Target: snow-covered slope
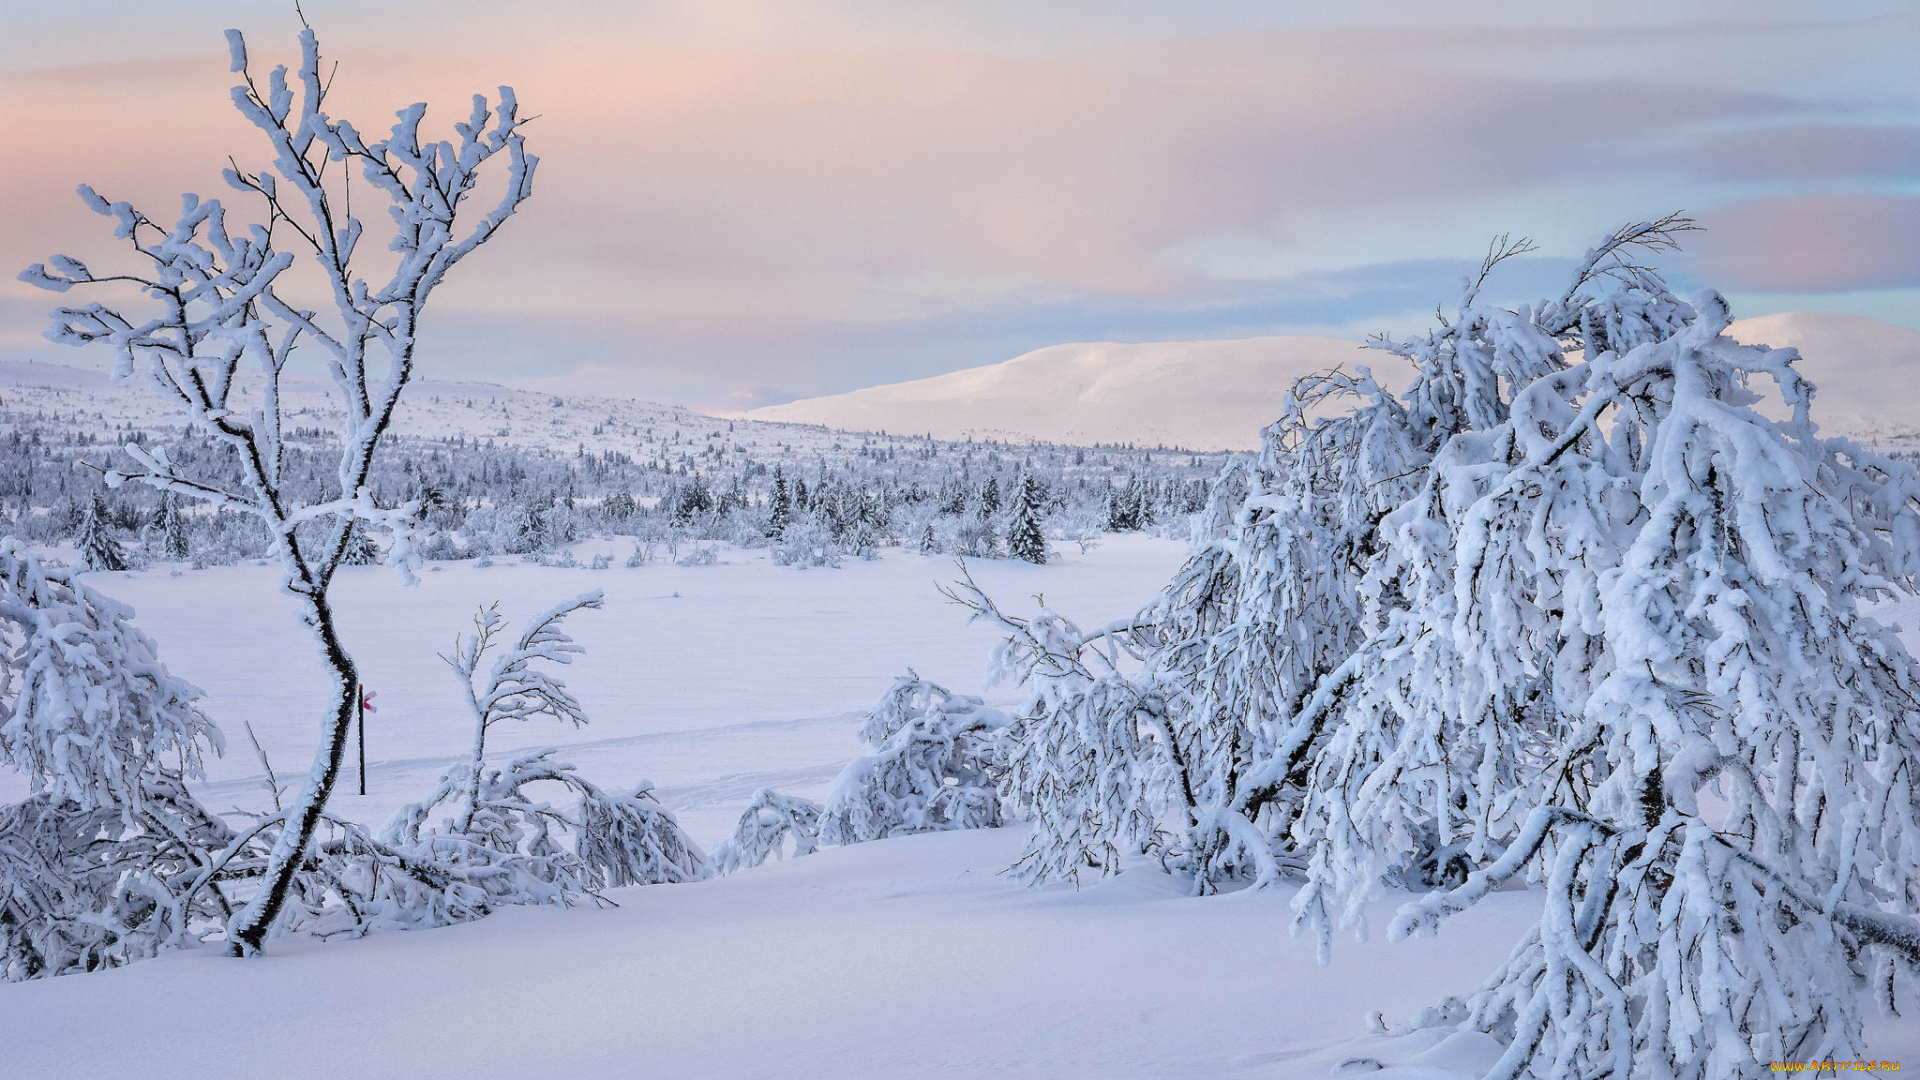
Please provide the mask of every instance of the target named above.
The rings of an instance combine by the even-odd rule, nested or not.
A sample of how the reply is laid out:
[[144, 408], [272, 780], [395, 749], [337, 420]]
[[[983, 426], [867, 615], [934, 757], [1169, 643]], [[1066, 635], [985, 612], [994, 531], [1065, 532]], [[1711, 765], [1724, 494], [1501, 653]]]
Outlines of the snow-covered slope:
[[1205, 450], [1254, 448], [1259, 444], [1259, 431], [1278, 416], [1282, 397], [1298, 377], [1342, 365], [1367, 364], [1390, 384], [1400, 361], [1386, 353], [1364, 351], [1357, 342], [1315, 337], [1265, 337], [1222, 341], [1063, 344], [1037, 350], [1004, 362], [934, 377], [761, 408], [746, 414], [755, 419], [821, 424], [834, 428], [934, 435], [941, 438], [990, 437], [1072, 443], [1128, 443]]
[[[1164, 444], [1196, 449], [1248, 449], [1258, 446], [1260, 429], [1278, 416], [1281, 398], [1297, 377], [1339, 365], [1367, 364], [1390, 386], [1404, 381], [1400, 362], [1389, 354], [1363, 350], [1357, 342], [1317, 337], [1263, 337], [1224, 341], [1071, 344], [1046, 347], [998, 364], [754, 410], [746, 415], [756, 419], [818, 424], [841, 429], [965, 437], [1034, 438], [1054, 442]], [[1802, 369], [1819, 387], [1824, 428], [1886, 440], [1920, 432], [1920, 330], [1833, 312], [1795, 312], [1736, 321], [1731, 333], [1738, 341], [1798, 347], [1803, 353]]]

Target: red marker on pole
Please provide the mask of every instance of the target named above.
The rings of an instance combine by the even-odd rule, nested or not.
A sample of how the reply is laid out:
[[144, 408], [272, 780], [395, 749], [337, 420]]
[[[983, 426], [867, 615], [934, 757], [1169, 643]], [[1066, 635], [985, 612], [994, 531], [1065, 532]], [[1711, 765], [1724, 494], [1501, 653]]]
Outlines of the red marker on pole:
[[371, 703], [376, 694], [361, 684], [359, 688], [358, 709], [358, 737], [359, 795], [366, 795], [365, 736], [364, 726], [366, 712], [377, 712], [377, 708]]

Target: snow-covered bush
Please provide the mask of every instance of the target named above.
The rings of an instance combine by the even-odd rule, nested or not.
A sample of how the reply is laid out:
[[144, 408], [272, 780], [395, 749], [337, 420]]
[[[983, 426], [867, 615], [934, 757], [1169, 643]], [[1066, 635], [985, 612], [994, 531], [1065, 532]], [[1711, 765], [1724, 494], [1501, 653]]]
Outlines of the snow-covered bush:
[[779, 538], [769, 540], [771, 558], [778, 565], [802, 568], [839, 566], [844, 551], [828, 527], [808, 518], [790, 522]]
[[[1026, 694], [1004, 731], [999, 788], [1010, 810], [1030, 821], [1028, 849], [1017, 866], [1028, 880], [1074, 879], [1089, 868], [1101, 874], [1118, 872], [1125, 858], [1162, 847], [1161, 817], [1182, 801], [1191, 809], [1192, 796], [1166, 730], [1167, 702], [1153, 682], [1127, 677], [1111, 649], [1125, 643], [1112, 627], [1088, 635], [1063, 616], [1044, 608], [1027, 620], [1003, 613], [967, 576], [948, 595], [1008, 634], [989, 660], [988, 681], [1021, 686]], [[1083, 661], [1090, 653], [1099, 670]]]
[[874, 751], [848, 764], [836, 778], [824, 805], [762, 789], [744, 812], [733, 834], [714, 849], [713, 868], [722, 875], [757, 866], [770, 856], [783, 857], [790, 840], [792, 856], [803, 856], [824, 845], [849, 845], [907, 833], [1000, 827], [1005, 816], [995, 784], [1000, 770], [1001, 738], [1010, 720], [978, 698], [955, 694], [909, 671], [895, 681], [863, 721], [858, 735]]
[[998, 740], [1009, 719], [977, 698], [957, 695], [910, 672], [898, 678], [865, 720], [859, 735], [875, 751], [850, 763], [836, 778], [820, 814], [819, 842], [839, 846], [915, 832], [998, 827], [1004, 822], [996, 787]]
[[236, 840], [230, 826], [200, 806], [175, 775], [156, 771], [143, 780], [138, 807], [100, 805], [90, 808], [43, 793], [0, 809], [0, 978], [14, 981], [110, 968], [150, 957], [167, 948], [191, 946], [231, 914], [217, 860]]
[[[643, 784], [628, 794], [608, 793], [581, 776], [573, 766], [552, 760], [553, 749], [520, 755], [501, 768], [482, 767], [477, 782], [469, 762], [448, 771], [428, 799], [400, 808], [381, 831], [380, 841], [432, 865], [490, 869], [495, 873], [473, 876], [485, 884], [487, 905], [568, 902], [571, 897], [607, 888], [696, 880], [705, 874], [705, 858]], [[568, 812], [527, 791], [528, 786], [544, 782], [556, 785], [556, 793], [578, 804]], [[433, 810], [446, 805], [458, 814], [430, 827]]]
[[138, 808], [145, 785], [165, 765], [180, 774], [199, 775], [203, 751], [222, 749], [220, 733], [196, 706], [201, 691], [169, 674], [158, 658], [156, 645], [131, 623], [133, 611], [79, 583], [72, 570], [44, 570], [16, 540], [0, 537], [0, 700], [7, 714], [0, 722], [0, 759], [27, 776], [35, 793], [88, 810], [106, 807]]
[[44, 570], [17, 541], [0, 538], [0, 759], [26, 775], [34, 793], [24, 802], [0, 809], [0, 976], [15, 980], [111, 967], [197, 940], [196, 930], [226, 913], [226, 901], [213, 877], [215, 858], [233, 839], [230, 829], [187, 794], [182, 780], [199, 775], [203, 752], [221, 750], [220, 734], [195, 705], [200, 691], [167, 673], [152, 641], [131, 624], [131, 611], [78, 583], [72, 570]]
[[[588, 723], [584, 710], [549, 666], [567, 664], [584, 651], [562, 627], [569, 614], [602, 606], [602, 592], [595, 590], [561, 603], [532, 619], [518, 638], [502, 648], [507, 622], [494, 605], [480, 609], [474, 628], [445, 658], [461, 686], [475, 730], [469, 758], [445, 773], [429, 798], [399, 809], [383, 830], [379, 840], [426, 863], [460, 867], [489, 866], [502, 871], [489, 885], [491, 903], [557, 902], [575, 894], [624, 885], [692, 880], [704, 875], [704, 855], [642, 785], [626, 795], [605, 792], [544, 750], [516, 758], [503, 769], [487, 766], [486, 736], [499, 724], [545, 717], [578, 726]], [[525, 790], [540, 781], [552, 783], [579, 806], [570, 815]], [[453, 814], [439, 825], [428, 825], [435, 809], [445, 805]], [[480, 679], [480, 663], [498, 651], [488, 675]]]
[[714, 874], [725, 875], [759, 866], [769, 858], [799, 857], [812, 853], [820, 844], [821, 806], [803, 798], [778, 794], [768, 789], [758, 789], [730, 836], [714, 847], [709, 859]]

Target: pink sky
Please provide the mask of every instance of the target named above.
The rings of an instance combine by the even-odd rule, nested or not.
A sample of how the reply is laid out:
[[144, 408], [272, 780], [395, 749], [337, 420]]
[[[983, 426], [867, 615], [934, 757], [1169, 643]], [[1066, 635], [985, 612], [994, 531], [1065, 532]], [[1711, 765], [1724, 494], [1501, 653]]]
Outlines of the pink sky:
[[[1920, 133], [1910, 61], [1920, 24], [1909, 8], [1781, 6], [1620, 7], [1595, 26], [1589, 8], [1484, 4], [1452, 10], [1453, 26], [1421, 26], [1424, 6], [1362, 5], [1342, 23], [1292, 24], [1259, 6], [1049, 5], [1038, 18], [1022, 5], [712, 4], [659, 6], [416, 4], [395, 18], [363, 3], [307, 4], [339, 72], [335, 112], [380, 131], [396, 106], [427, 99], [448, 120], [473, 90], [515, 85], [542, 163], [535, 200], [438, 299], [427, 357], [432, 374], [619, 389], [667, 400], [742, 404], [948, 371], [1062, 340], [1413, 329], [1493, 232], [1536, 235], [1544, 255], [1513, 287], [1529, 292], [1611, 224], [1685, 207], [1712, 228], [1675, 268], [1682, 278], [1732, 293], [1743, 314], [1826, 306], [1911, 324], [1920, 321]], [[166, 215], [183, 189], [218, 195], [225, 155], [259, 161], [259, 144], [227, 103], [223, 27], [247, 29], [256, 61], [292, 60], [292, 15], [279, 4], [25, 5], [0, 55], [6, 144], [22, 149], [0, 173], [0, 257], [20, 267], [56, 252], [109, 259], [106, 230], [71, 194], [80, 180]], [[50, 297], [11, 282], [0, 288], [0, 358], [79, 359], [38, 339]]]

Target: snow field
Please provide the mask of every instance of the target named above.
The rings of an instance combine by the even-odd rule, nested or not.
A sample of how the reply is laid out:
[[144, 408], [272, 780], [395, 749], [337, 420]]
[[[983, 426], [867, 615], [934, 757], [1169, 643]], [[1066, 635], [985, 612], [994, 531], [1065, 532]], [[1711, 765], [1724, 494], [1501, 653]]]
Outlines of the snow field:
[[[171, 954], [118, 971], [0, 986], [0, 1076], [262, 1078], [543, 1076], [1196, 1078], [1370, 1076], [1385, 1080], [1467, 1080], [1498, 1057], [1491, 1040], [1429, 1033], [1401, 1040], [1366, 1034], [1365, 1015], [1381, 1009], [1389, 1022], [1478, 984], [1537, 915], [1538, 893], [1505, 892], [1448, 922], [1439, 938], [1388, 944], [1381, 932], [1401, 896], [1370, 905], [1373, 942], [1337, 937], [1330, 968], [1316, 966], [1312, 941], [1288, 936], [1293, 888], [1194, 899], [1149, 862], [1106, 882], [1028, 889], [998, 873], [1020, 853], [1021, 829], [897, 837], [695, 884], [614, 890], [615, 909], [510, 909], [473, 925], [325, 943], [278, 941], [261, 961], [231, 962], [211, 950]], [[346, 635], [374, 690], [367, 798], [352, 795], [350, 770], [334, 810], [375, 825], [462, 753], [468, 733], [451, 676], [437, 658], [481, 602], [496, 599], [515, 622], [571, 594], [604, 587], [608, 606], [569, 623], [589, 652], [564, 674], [594, 721], [580, 732], [539, 724], [497, 731], [494, 756], [549, 743], [609, 787], [647, 776], [700, 842], [717, 841], [759, 785], [818, 798], [839, 766], [861, 749], [852, 736], [861, 714], [905, 665], [960, 692], [977, 692], [990, 630], [969, 626], [933, 589], [957, 573], [950, 563], [889, 549], [881, 560], [807, 572], [771, 566], [754, 553], [729, 551], [715, 567], [569, 570], [514, 562], [441, 564], [410, 591], [379, 567], [345, 571], [337, 593]], [[269, 587], [275, 567], [88, 575], [93, 586], [133, 605], [173, 671], [201, 685], [230, 745], [200, 790], [214, 807], [265, 803], [241, 721], [250, 721], [283, 777], [305, 771], [323, 676], [307, 638]], [[1093, 623], [1130, 611], [1172, 572], [1180, 545], [1129, 535], [1039, 568], [1006, 561], [974, 563], [976, 580], [1016, 611], [1034, 594]], [[1920, 1061], [1920, 1022], [1885, 1018], [1869, 1023], [1869, 1045], [1881, 1059]], [[1913, 631], [1911, 602], [1882, 613]]]
[[[429, 564], [416, 587], [404, 587], [383, 566], [342, 568], [333, 593], [344, 639], [375, 697], [368, 721], [368, 796], [358, 796], [351, 757], [332, 811], [377, 828], [395, 808], [426, 795], [441, 772], [470, 751], [471, 723], [451, 670], [438, 658], [470, 624], [478, 605], [496, 600], [514, 625], [572, 595], [604, 587], [606, 607], [570, 618], [567, 628], [588, 651], [560, 673], [592, 721], [577, 731], [548, 721], [498, 727], [489, 736], [489, 757], [499, 761], [521, 750], [555, 745], [593, 781], [612, 788], [648, 779], [696, 840], [707, 846], [726, 835], [759, 786], [819, 798], [842, 764], [864, 751], [854, 734], [861, 716], [907, 666], [957, 692], [978, 694], [992, 630], [965, 624], [966, 611], [945, 601], [936, 588], [960, 576], [953, 561], [890, 548], [876, 561], [849, 559], [839, 569], [775, 567], [762, 551], [727, 549], [713, 567], [622, 566], [627, 541], [585, 541], [574, 548], [582, 565], [602, 551], [618, 557], [607, 571], [545, 567], [514, 559]], [[136, 624], [156, 640], [169, 670], [207, 691], [204, 707], [226, 735], [227, 750], [196, 788], [212, 809], [267, 807], [261, 771], [242, 723], [249, 723], [283, 782], [304, 777], [316, 742], [328, 677], [289, 600], [273, 592], [278, 566], [240, 566], [174, 573], [162, 563], [150, 570], [85, 576], [91, 586], [136, 608]], [[1016, 609], [1031, 607], [1033, 593], [1100, 622], [1130, 612], [1148, 599], [1184, 557], [1183, 545], [1136, 533], [1108, 538], [1086, 556], [1066, 544], [1044, 568], [1005, 559], [969, 563], [977, 580]], [[15, 798], [26, 789], [20, 776], [0, 770], [0, 796]]]

